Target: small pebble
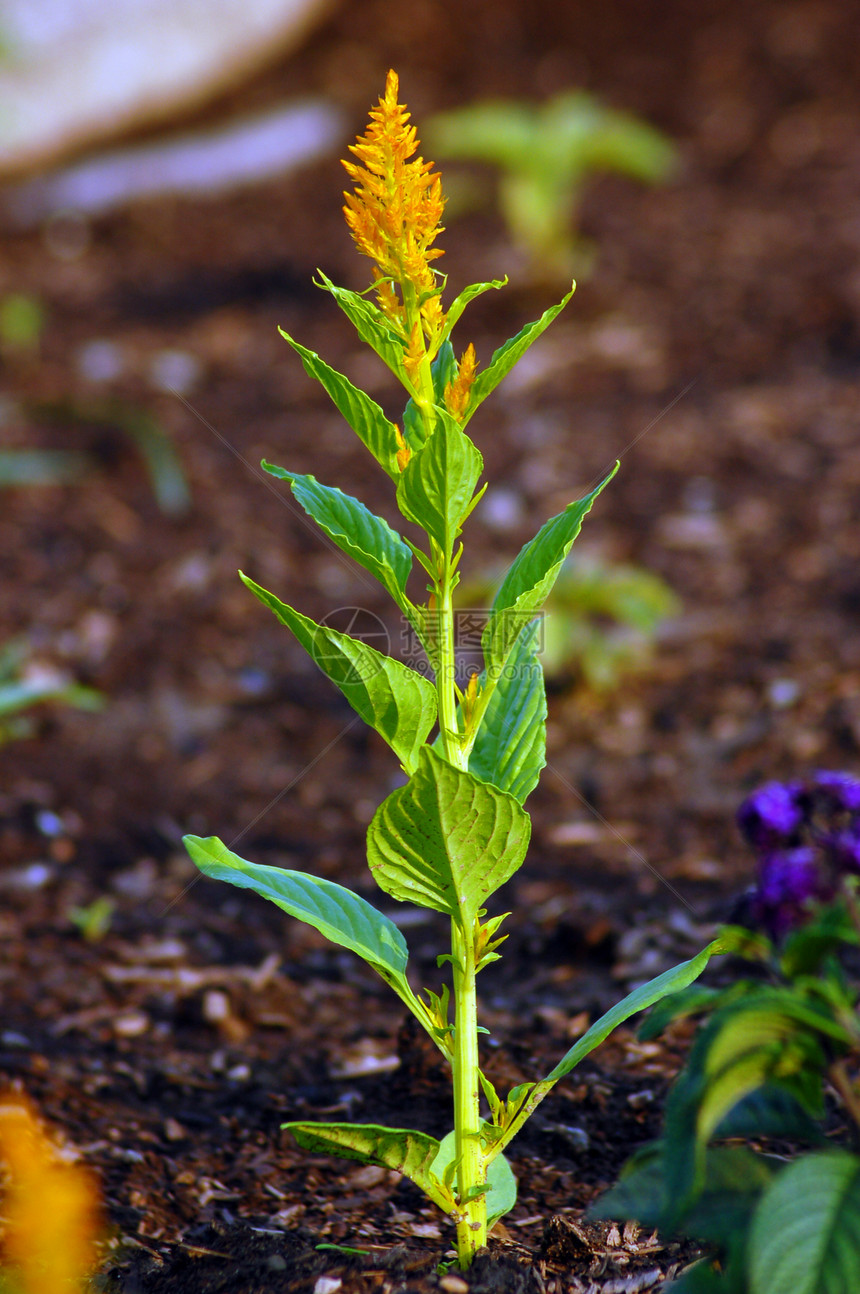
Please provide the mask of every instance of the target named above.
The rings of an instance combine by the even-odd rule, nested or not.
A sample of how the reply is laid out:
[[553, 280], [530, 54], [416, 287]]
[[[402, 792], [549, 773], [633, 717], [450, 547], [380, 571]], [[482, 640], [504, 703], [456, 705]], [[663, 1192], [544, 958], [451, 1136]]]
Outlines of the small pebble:
[[196, 357], [186, 351], [169, 349], [158, 352], [152, 359], [149, 366], [149, 375], [152, 385], [163, 391], [175, 392], [181, 395], [188, 394], [199, 381], [201, 374], [201, 365]]
[[49, 810], [41, 810], [35, 814], [35, 822], [38, 829], [42, 835], [49, 837], [56, 837], [62, 835], [65, 831], [65, 826], [62, 819], [55, 813]]
[[124, 1037], [133, 1037], [140, 1036], [148, 1030], [150, 1023], [148, 1014], [142, 1011], [134, 1010], [123, 1013], [115, 1018], [113, 1025], [114, 1034]]
[[771, 705], [776, 709], [786, 709], [795, 704], [799, 698], [801, 689], [799, 685], [795, 680], [788, 678], [774, 679], [768, 686], [767, 693]]
[[287, 1263], [284, 1257], [278, 1254], [273, 1254], [268, 1257], [266, 1261], [267, 1268], [272, 1271], [285, 1271], [287, 1268]]
[[109, 340], [97, 339], [86, 343], [80, 347], [75, 356], [75, 366], [80, 376], [93, 383], [105, 383], [113, 381], [120, 377], [125, 370], [126, 362], [121, 348], [115, 343]]
[[0, 1035], [0, 1044], [10, 1047], [29, 1048], [31, 1045], [30, 1040], [24, 1035], [13, 1030], [4, 1030]]
[[455, 1275], [446, 1275], [440, 1279], [439, 1284], [440, 1288], [446, 1291], [446, 1294], [468, 1294], [469, 1287], [466, 1281]]
[[313, 1289], [313, 1294], [333, 1294], [340, 1289], [342, 1283], [341, 1279], [322, 1276], [317, 1279]]
[[523, 520], [524, 514], [523, 500], [519, 494], [512, 489], [502, 488], [489, 489], [480, 506], [480, 516], [484, 523], [492, 529], [503, 532], [514, 528]]

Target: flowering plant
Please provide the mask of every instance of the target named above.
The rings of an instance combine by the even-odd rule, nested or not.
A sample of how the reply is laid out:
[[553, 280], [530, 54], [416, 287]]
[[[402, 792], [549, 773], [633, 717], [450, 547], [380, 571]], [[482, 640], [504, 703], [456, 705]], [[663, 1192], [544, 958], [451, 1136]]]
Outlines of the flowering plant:
[[[652, 1038], [672, 1020], [698, 1014], [705, 1017], [686, 1065], [667, 1099], [663, 1136], [630, 1159], [617, 1186], [600, 1201], [593, 1216], [630, 1219], [708, 1244], [712, 1256], [688, 1270], [672, 1288], [674, 1294], [821, 1294], [860, 1289], [860, 1024], [855, 950], [860, 943], [860, 907], [856, 901], [860, 876], [860, 782], [842, 773], [821, 772], [805, 782], [769, 783], [745, 800], [738, 814], [740, 828], [759, 856], [757, 883], [739, 905], [745, 920], [757, 929], [729, 928], [722, 936], [747, 963], [749, 973], [722, 990], [695, 986], [666, 999], [652, 1012], [639, 1035]], [[806, 1152], [786, 1156], [787, 1143]]]
[[[356, 499], [305, 475], [267, 464], [329, 538], [383, 584], [424, 648], [434, 681], [362, 641], [309, 618], [243, 575], [244, 583], [289, 628], [363, 719], [383, 737], [398, 759], [407, 781], [381, 803], [366, 833], [371, 876], [388, 896], [447, 914], [451, 923], [451, 946], [438, 960], [451, 966], [451, 985], [417, 994], [406, 977], [407, 947], [398, 926], [361, 897], [326, 879], [243, 860], [214, 838], [185, 837], [191, 856], [203, 873], [255, 891], [369, 962], [413, 1014], [452, 1067], [454, 1128], [441, 1141], [422, 1132], [371, 1125], [294, 1122], [285, 1125], [303, 1148], [383, 1165], [409, 1176], [456, 1224], [459, 1263], [465, 1268], [486, 1241], [487, 1227], [514, 1204], [517, 1184], [502, 1151], [551, 1088], [623, 1020], [697, 977], [718, 945], [640, 987], [595, 1023], [546, 1077], [499, 1095], [480, 1067], [476, 975], [498, 958], [507, 913], [488, 916], [487, 902], [524, 862], [531, 822], [524, 806], [545, 762], [546, 702], [535, 621], [586, 516], [608, 479], [546, 523], [518, 554], [497, 591], [482, 634], [484, 669], [458, 684], [452, 593], [458, 581], [462, 525], [481, 498], [482, 456], [465, 429], [474, 413], [566, 305], [571, 293], [498, 349], [481, 373], [471, 343], [456, 360], [450, 336], [469, 301], [503, 282], [472, 284], [443, 308], [444, 279], [434, 268], [443, 202], [439, 175], [416, 152], [418, 142], [392, 71], [366, 133], [351, 149], [357, 160], [344, 163], [355, 189], [346, 195], [345, 215], [358, 250], [373, 260], [373, 300], [320, 279], [357, 331], [396, 376], [408, 396], [400, 425], [390, 421], [376, 403], [312, 351], [283, 334], [394, 485], [398, 511], [425, 534], [420, 543], [400, 535]], [[414, 559], [424, 573], [428, 597], [416, 602], [406, 588]]]

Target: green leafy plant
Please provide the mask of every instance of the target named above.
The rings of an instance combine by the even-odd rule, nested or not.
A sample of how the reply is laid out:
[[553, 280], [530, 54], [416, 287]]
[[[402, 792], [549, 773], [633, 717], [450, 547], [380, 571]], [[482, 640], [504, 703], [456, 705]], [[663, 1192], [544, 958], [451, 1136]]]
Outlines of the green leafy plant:
[[499, 169], [498, 204], [514, 243], [528, 255], [534, 273], [540, 276], [583, 275], [590, 267], [593, 252], [576, 230], [578, 208], [587, 179], [599, 172], [615, 172], [651, 185], [666, 179], [675, 164], [676, 154], [672, 143], [652, 126], [634, 116], [606, 107], [588, 92], [563, 92], [539, 106], [515, 100], [486, 101], [437, 115], [427, 122], [427, 141], [440, 157], [489, 163]]
[[860, 942], [860, 782], [841, 773], [819, 773], [807, 783], [768, 784], [743, 804], [740, 823], [759, 854], [757, 883], [742, 905], [757, 930], [730, 928], [722, 935], [749, 967], [750, 974], [721, 989], [693, 986], [658, 1005], [640, 1032], [645, 1039], [657, 1036], [672, 1020], [699, 1015], [703, 1020], [686, 1065], [668, 1097], [662, 1138], [632, 1156], [618, 1184], [593, 1208], [593, 1216], [630, 1220], [703, 1243], [711, 1253], [670, 1287], [679, 1294], [844, 1294], [860, 1288], [860, 1041], [856, 950]]
[[[547, 679], [560, 682], [579, 675], [587, 687], [599, 692], [617, 687], [625, 674], [643, 667], [648, 661], [659, 626], [681, 608], [677, 596], [660, 577], [644, 568], [577, 558], [571, 553], [544, 605], [541, 662]], [[489, 578], [480, 578], [459, 587], [456, 602], [463, 607], [475, 606], [491, 588]]]
[[[421, 1131], [370, 1125], [294, 1122], [284, 1125], [307, 1151], [339, 1155], [396, 1169], [417, 1184], [456, 1224], [458, 1261], [465, 1268], [486, 1241], [487, 1227], [513, 1207], [517, 1184], [503, 1151], [547, 1093], [624, 1020], [696, 978], [720, 945], [714, 942], [696, 956], [640, 987], [590, 1027], [547, 1076], [500, 1095], [480, 1068], [476, 976], [499, 957], [505, 913], [490, 916], [486, 905], [524, 861], [531, 825], [524, 804], [544, 765], [546, 704], [535, 621], [588, 512], [610, 478], [548, 520], [522, 549], [501, 582], [483, 626], [484, 671], [458, 677], [453, 596], [462, 550], [460, 529], [481, 496], [482, 457], [465, 429], [473, 414], [565, 306], [571, 293], [499, 348], [481, 373], [471, 345], [457, 362], [449, 337], [468, 302], [501, 282], [473, 284], [442, 309], [442, 281], [431, 268], [443, 205], [439, 176], [414, 153], [418, 144], [392, 72], [365, 136], [352, 148], [360, 164], [345, 163], [356, 190], [346, 195], [346, 214], [356, 245], [374, 261], [376, 302], [320, 278], [360, 335], [403, 384], [408, 398], [400, 430], [367, 395], [313, 352], [283, 334], [392, 482], [402, 517], [424, 532], [421, 542], [404, 538], [356, 499], [309, 476], [266, 464], [331, 540], [379, 580], [422, 645], [434, 679], [361, 641], [307, 617], [243, 574], [244, 583], [287, 626], [359, 714], [391, 746], [407, 779], [377, 809], [366, 834], [370, 875], [389, 897], [444, 913], [451, 921], [451, 946], [438, 960], [450, 969], [450, 984], [416, 993], [407, 978], [407, 945], [397, 925], [358, 895], [324, 878], [245, 861], [216, 838], [185, 837], [191, 857], [204, 874], [255, 891], [371, 965], [425, 1029], [452, 1069], [454, 1127], [441, 1140]], [[414, 602], [407, 587], [414, 560], [424, 573], [428, 599]]]
[[39, 300], [30, 294], [19, 292], [11, 292], [0, 296], [0, 351], [6, 356], [19, 356], [35, 354], [39, 350], [45, 321], [44, 310]]
[[34, 707], [47, 703], [67, 705], [86, 710], [99, 710], [103, 705], [103, 696], [95, 690], [75, 682], [54, 668], [38, 665], [32, 661], [26, 640], [16, 639], [0, 646], [0, 744], [32, 735], [33, 725], [30, 712]]

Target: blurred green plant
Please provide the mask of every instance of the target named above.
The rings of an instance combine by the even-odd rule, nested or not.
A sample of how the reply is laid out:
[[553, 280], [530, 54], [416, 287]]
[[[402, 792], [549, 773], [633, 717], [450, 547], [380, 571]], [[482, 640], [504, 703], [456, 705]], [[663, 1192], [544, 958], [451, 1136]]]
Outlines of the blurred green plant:
[[25, 639], [15, 639], [0, 645], [0, 746], [10, 741], [28, 737], [33, 734], [35, 726], [29, 712], [38, 705], [50, 702], [90, 711], [99, 710], [103, 704], [103, 697], [98, 691], [75, 682], [59, 671], [33, 662], [29, 645]]
[[[128, 402], [114, 399], [82, 402], [67, 399], [38, 404], [30, 410], [37, 417], [56, 424], [85, 424], [111, 432], [120, 431], [131, 440], [144, 462], [155, 498], [161, 511], [170, 516], [182, 516], [190, 507], [190, 492], [177, 452], [168, 434], [157, 420], [146, 410]], [[0, 453], [0, 487], [64, 484], [77, 481], [97, 467], [96, 459], [89, 453], [60, 450], [2, 449]]]
[[5, 355], [35, 355], [39, 349], [45, 322], [45, 316], [43, 308], [37, 297], [23, 292], [11, 292], [0, 296], [0, 350]]
[[593, 174], [612, 171], [650, 185], [666, 180], [676, 164], [677, 152], [669, 139], [640, 118], [607, 107], [586, 91], [561, 92], [540, 106], [515, 100], [485, 101], [434, 116], [427, 124], [426, 142], [438, 155], [452, 159], [488, 163], [500, 169], [498, 202], [513, 242], [525, 253], [536, 278], [582, 276], [590, 272], [595, 250], [577, 231], [578, 211], [585, 184]]
[[860, 986], [857, 957], [860, 933], [860, 779], [829, 769], [804, 780], [764, 784], [742, 804], [737, 821], [758, 856], [755, 886], [742, 897], [736, 909], [750, 927], [723, 927], [720, 943], [746, 963], [746, 976], [735, 975], [725, 987], [694, 986], [663, 998], [638, 1032], [641, 1041], [653, 1041], [671, 1022], [699, 1017], [700, 1026], [684, 1067], [667, 1097], [661, 1137], [633, 1153], [616, 1185], [591, 1208], [590, 1217], [636, 1222], [669, 1238], [693, 1240], [709, 1252], [668, 1287], [675, 1294], [848, 1294], [860, 1288]]
[[[616, 689], [625, 675], [647, 667], [660, 624], [680, 611], [680, 601], [670, 587], [655, 573], [633, 565], [615, 565], [587, 558], [568, 559], [546, 604], [543, 625], [542, 665], [547, 679], [560, 684], [578, 678], [589, 688], [598, 692]], [[490, 573], [458, 589], [458, 606], [483, 604], [494, 586]]]
[[107, 896], [101, 895], [85, 906], [71, 906], [67, 914], [69, 920], [80, 932], [87, 942], [97, 943], [108, 933], [116, 906], [115, 902]]

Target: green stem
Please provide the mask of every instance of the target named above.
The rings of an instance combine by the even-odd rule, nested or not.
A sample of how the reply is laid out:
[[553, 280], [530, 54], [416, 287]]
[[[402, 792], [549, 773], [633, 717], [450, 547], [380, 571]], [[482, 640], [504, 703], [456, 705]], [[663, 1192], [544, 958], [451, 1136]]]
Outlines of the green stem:
[[481, 1129], [475, 957], [471, 931], [464, 931], [457, 922], [452, 922], [452, 935], [455, 1018], [453, 1068], [456, 1175], [457, 1194], [460, 1202], [457, 1229], [457, 1248], [460, 1269], [469, 1267], [477, 1251], [486, 1245], [487, 1233], [486, 1194], [469, 1199], [470, 1193], [485, 1182], [486, 1174], [480, 1138]]
[[[486, 1165], [480, 1138], [481, 1129], [475, 946], [473, 930], [454, 918], [452, 928], [454, 1023], [452, 1065], [453, 1072], [456, 1192], [458, 1198], [457, 1249], [460, 1269], [468, 1269], [477, 1251], [487, 1244], [487, 1214], [485, 1193], [472, 1194], [486, 1182]], [[436, 676], [439, 723], [445, 757], [455, 768], [467, 769], [469, 753], [463, 750], [457, 712], [453, 595], [455, 579], [454, 562], [449, 547], [444, 551], [430, 541], [437, 572], [433, 587], [436, 601], [438, 658]], [[423, 420], [426, 438], [433, 434], [435, 397], [430, 357], [425, 350], [418, 372], [418, 388], [412, 396]], [[401, 280], [408, 327], [420, 316], [412, 284]]]

